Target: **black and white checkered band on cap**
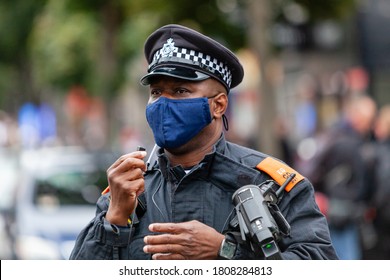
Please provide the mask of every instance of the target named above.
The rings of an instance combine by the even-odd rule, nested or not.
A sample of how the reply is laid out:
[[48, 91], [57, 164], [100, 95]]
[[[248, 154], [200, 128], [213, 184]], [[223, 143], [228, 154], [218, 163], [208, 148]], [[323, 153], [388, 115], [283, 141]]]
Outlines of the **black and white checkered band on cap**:
[[192, 50], [185, 48], [175, 47], [173, 38], [169, 38], [164, 46], [154, 54], [152, 63], [149, 66], [148, 72], [151, 72], [157, 66], [163, 64], [185, 64], [199, 68], [203, 72], [212, 76], [215, 76], [223, 80], [226, 85], [230, 88], [232, 80], [232, 75], [227, 65], [210, 56], [198, 51]]
[[201, 81], [211, 77], [216, 79], [224, 85], [228, 92], [233, 88], [240, 84], [244, 75], [244, 70], [239, 60], [233, 52], [215, 40], [199, 32], [184, 26], [174, 24], [170, 24], [161, 27], [156, 30], [149, 36], [145, 42], [144, 49], [145, 56], [149, 65], [147, 74], [142, 77], [140, 82], [144, 85], [149, 85], [153, 82], [153, 78], [160, 75], [193, 81]]

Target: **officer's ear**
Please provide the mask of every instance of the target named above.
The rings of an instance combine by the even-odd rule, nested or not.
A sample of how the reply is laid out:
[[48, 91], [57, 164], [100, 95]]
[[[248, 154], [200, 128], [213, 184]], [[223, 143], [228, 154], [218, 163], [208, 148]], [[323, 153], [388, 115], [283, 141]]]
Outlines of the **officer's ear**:
[[225, 92], [221, 92], [212, 98], [211, 111], [213, 118], [219, 119], [217, 118], [222, 118], [222, 115], [224, 115], [227, 109], [228, 103], [228, 97], [226, 93]]

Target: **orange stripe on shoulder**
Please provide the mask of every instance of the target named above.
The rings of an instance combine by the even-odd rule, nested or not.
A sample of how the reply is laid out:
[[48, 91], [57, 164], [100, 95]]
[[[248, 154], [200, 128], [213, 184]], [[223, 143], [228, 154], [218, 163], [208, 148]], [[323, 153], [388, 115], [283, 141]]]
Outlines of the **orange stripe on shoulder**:
[[258, 169], [266, 173], [270, 176], [280, 185], [282, 185], [290, 175], [290, 174], [295, 173], [296, 175], [292, 180], [284, 189], [288, 192], [299, 182], [304, 179], [304, 177], [292, 168], [289, 166], [271, 157], [267, 157], [256, 166]]
[[103, 190], [101, 194], [102, 195], [103, 195], [109, 192], [110, 191], [110, 187], [109, 186]]

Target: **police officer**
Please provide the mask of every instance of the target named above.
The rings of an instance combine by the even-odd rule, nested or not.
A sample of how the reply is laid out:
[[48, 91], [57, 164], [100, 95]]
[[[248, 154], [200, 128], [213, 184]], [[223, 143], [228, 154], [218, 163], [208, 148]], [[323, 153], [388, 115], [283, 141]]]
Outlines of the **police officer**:
[[247, 243], [227, 233], [238, 229], [233, 227], [235, 214], [232, 196], [236, 190], [247, 184], [259, 185], [268, 180], [274, 180], [281, 184], [288, 173], [296, 173], [296, 178], [289, 183], [278, 206], [291, 228], [290, 234], [278, 242], [282, 259], [337, 259], [330, 240], [327, 222], [315, 202], [311, 183], [282, 162], [259, 152], [229, 142], [225, 139], [223, 131], [229, 91], [241, 82], [244, 74], [242, 66], [236, 56], [228, 49], [214, 40], [187, 27], [171, 24], [158, 29], [147, 38], [144, 48], [145, 55], [149, 65], [148, 72], [141, 80], [141, 84], [149, 86], [149, 101], [146, 107], [146, 117], [157, 145], [156, 159], [147, 170], [144, 160], [146, 151], [138, 151], [123, 155], [107, 170], [109, 186], [98, 201], [96, 216], [80, 233], [70, 258], [77, 259], [263, 259], [264, 255], [257, 254]]

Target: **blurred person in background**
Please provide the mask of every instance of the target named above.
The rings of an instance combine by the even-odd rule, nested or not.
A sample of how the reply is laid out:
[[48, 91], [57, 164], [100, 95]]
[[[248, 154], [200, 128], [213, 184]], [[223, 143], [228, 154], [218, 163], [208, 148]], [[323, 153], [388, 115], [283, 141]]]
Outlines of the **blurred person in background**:
[[362, 151], [369, 138], [377, 108], [373, 99], [366, 95], [361, 94], [349, 96], [345, 98], [340, 119], [320, 136], [322, 147], [311, 160], [310, 169], [306, 175], [312, 182], [318, 195], [317, 197], [322, 209], [328, 220], [332, 241], [340, 259], [354, 260], [362, 258], [362, 243], [360, 231], [361, 224], [364, 219], [373, 186], [367, 185], [367, 179], [370, 174]]
[[[157, 160], [143, 162], [147, 152], [139, 151], [123, 155], [107, 170], [109, 186], [98, 201], [96, 216], [80, 233], [70, 258], [77, 259], [265, 259], [269, 249], [280, 248], [280, 257], [284, 259], [337, 259], [330, 237], [326, 220], [315, 202], [313, 187], [309, 181], [281, 161], [254, 150], [226, 141], [223, 128], [227, 129], [226, 113], [229, 92], [242, 81], [244, 72], [240, 62], [231, 51], [214, 40], [191, 29], [178, 25], [168, 25], [158, 29], [147, 39], [144, 49], [149, 65], [148, 73], [141, 80], [141, 84], [149, 86], [149, 101], [146, 107], [146, 116], [158, 147], [155, 155], [153, 150], [150, 156], [156, 156]], [[292, 172], [297, 175], [282, 191], [283, 197], [277, 205], [291, 228], [286, 237], [277, 241], [278, 246], [264, 247], [263, 254], [251, 245], [252, 239], [241, 240], [240, 230], [235, 222], [235, 208], [232, 202], [232, 196], [241, 187], [251, 184], [257, 186], [272, 179], [282, 185]], [[268, 226], [260, 224], [251, 225], [260, 230]], [[248, 201], [255, 199], [245, 191]]]
[[385, 105], [380, 108], [378, 116], [375, 123], [374, 133], [378, 143], [377, 148], [377, 158], [375, 172], [376, 170], [375, 184], [376, 188], [373, 200], [373, 205], [376, 210], [376, 215], [374, 220], [374, 224], [378, 238], [377, 243], [371, 254], [373, 259], [390, 259], [390, 182], [390, 105]]

